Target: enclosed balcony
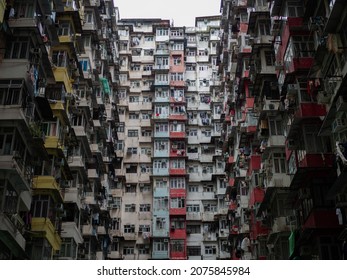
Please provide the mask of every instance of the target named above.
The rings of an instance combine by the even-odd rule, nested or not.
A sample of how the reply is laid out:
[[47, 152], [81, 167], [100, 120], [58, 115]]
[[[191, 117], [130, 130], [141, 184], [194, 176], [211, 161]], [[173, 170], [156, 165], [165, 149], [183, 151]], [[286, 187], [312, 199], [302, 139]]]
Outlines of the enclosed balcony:
[[60, 250], [61, 243], [61, 239], [50, 219], [45, 218], [33, 217], [31, 223], [31, 230], [35, 237], [39, 237], [40, 236], [46, 239], [49, 243], [52, 246], [53, 250]]

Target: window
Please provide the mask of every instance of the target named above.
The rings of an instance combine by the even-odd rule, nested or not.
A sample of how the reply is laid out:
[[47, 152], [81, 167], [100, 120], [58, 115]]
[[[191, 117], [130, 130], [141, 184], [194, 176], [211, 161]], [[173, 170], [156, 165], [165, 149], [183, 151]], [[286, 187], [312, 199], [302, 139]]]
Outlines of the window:
[[185, 206], [185, 199], [181, 197], [177, 197], [175, 198], [171, 198], [170, 203], [170, 208], [184, 208]]
[[195, 71], [196, 69], [196, 65], [192, 64], [186, 64], [186, 71]]
[[85, 13], [84, 18], [86, 23], [91, 24], [94, 22], [93, 13], [92, 11], [85, 11]]
[[59, 252], [59, 256], [62, 257], [75, 258], [75, 256], [74, 255], [77, 249], [77, 244], [75, 243], [73, 238], [62, 238], [62, 241], [61, 246]]
[[[130, 83], [130, 87], [133, 88], [140, 88], [141, 84], [142, 83], [138, 80], [134, 80], [136, 81], [131, 81]], [[130, 102], [139, 102], [139, 98], [138, 96], [134, 97], [136, 96], [132, 97], [135, 98], [133, 99], [137, 101], [130, 101], [131, 100], [129, 96], [129, 103]]]
[[130, 255], [134, 254], [134, 247], [132, 246], [124, 246], [123, 249], [123, 255]]
[[199, 190], [199, 186], [191, 185], [188, 187], [188, 192], [198, 192]]
[[83, 59], [80, 59], [80, 64], [83, 72], [88, 72], [90, 69], [89, 63], [89, 59], [85, 59], [87, 58]]
[[128, 147], [127, 150], [127, 154], [130, 155], [137, 155], [137, 147]]
[[184, 247], [184, 240], [172, 240], [170, 246], [171, 252], [180, 252], [178, 253], [184, 252], [185, 248]]
[[168, 132], [168, 124], [162, 124], [156, 123], [155, 128], [156, 132]]
[[192, 205], [187, 205], [187, 212], [193, 212], [197, 213], [200, 212], [200, 205], [198, 204], [190, 204]]
[[128, 137], [138, 137], [138, 130], [128, 130]]
[[188, 256], [201, 256], [201, 247], [199, 246], [187, 246], [187, 252]]
[[152, 131], [150, 130], [141, 130], [141, 135], [144, 137], [151, 137], [152, 135]]
[[129, 96], [129, 101], [130, 103], [134, 103], [139, 102], [139, 96]]
[[173, 132], [184, 132], [185, 128], [185, 127], [183, 123], [178, 123], [176, 124], [171, 124], [170, 127], [170, 131]]
[[141, 254], [150, 254], [150, 250], [149, 245], [141, 244], [139, 244], [138, 247], [138, 253]]
[[290, 17], [302, 17], [304, 14], [304, 9], [301, 1], [288, 1], [286, 2], [287, 4], [288, 11], [287, 16]]
[[191, 173], [198, 173], [198, 166], [196, 165], [193, 166], [193, 165], [189, 166], [188, 167], [188, 172]]
[[187, 56], [195, 56], [196, 55], [196, 51], [194, 50], [188, 50], [187, 52]]
[[155, 187], [158, 188], [166, 188], [167, 186], [167, 181], [162, 179], [159, 179], [155, 181]]
[[205, 246], [205, 254], [208, 255], [213, 255], [217, 254], [217, 251], [216, 246]]
[[126, 184], [125, 187], [125, 193], [135, 193], [136, 191], [136, 184]]
[[159, 252], [167, 252], [168, 250], [168, 242], [164, 242], [164, 240], [156, 240], [154, 241], [153, 242], [153, 250]]
[[212, 185], [208, 185], [203, 187], [203, 192], [214, 192], [214, 186]]
[[274, 52], [270, 51], [266, 51], [264, 52], [265, 56], [265, 61], [267, 66], [271, 66], [275, 65], [275, 61], [276, 61], [275, 57]]
[[184, 177], [178, 177], [176, 178], [171, 178], [170, 181], [170, 188], [175, 189], [175, 188], [179, 188], [183, 189], [185, 188], [186, 180]]
[[145, 49], [144, 52], [144, 56], [153, 56], [154, 50], [152, 49]]
[[156, 159], [155, 161], [154, 159], [154, 168], [159, 169], [166, 169], [168, 168], [168, 164], [167, 160], [160, 160]]
[[172, 50], [184, 50], [184, 44], [182, 43], [174, 43], [172, 46]]
[[24, 105], [24, 102], [27, 95], [26, 91], [26, 87], [23, 84], [23, 80], [0, 80], [0, 104], [3, 105]]
[[208, 71], [209, 67], [208, 65], [199, 65], [199, 71]]
[[197, 129], [190, 129], [189, 132], [189, 136], [197, 136]]
[[133, 71], [140, 71], [141, 69], [141, 65], [139, 64], [134, 64], [132, 63], [130, 67], [130, 70]]
[[145, 36], [144, 38], [145, 42], [150, 42], [154, 41], [154, 37], [152, 36]]
[[177, 159], [173, 159], [175, 160], [171, 160], [170, 165], [171, 168], [176, 169], [184, 169], [185, 167], [185, 160]]
[[130, 165], [126, 165], [126, 173], [137, 173], [137, 165], [135, 164], [128, 164]]
[[285, 153], [275, 153], [273, 154], [273, 158], [275, 173], [286, 173], [286, 160]]
[[154, 198], [154, 206], [155, 210], [167, 210], [168, 208], [168, 197], [157, 197], [159, 198]]
[[139, 113], [137, 112], [135, 113], [129, 113], [129, 120], [135, 120], [139, 119]]
[[71, 26], [69, 21], [67, 21], [59, 20], [59, 23], [58, 36], [69, 36], [71, 33]]
[[170, 225], [171, 225], [171, 229], [184, 229], [185, 227], [185, 218], [172, 218]]
[[[136, 208], [135, 204], [125, 204], [125, 212], [135, 212]], [[125, 229], [125, 226], [124, 227]]]
[[215, 204], [206, 203], [205, 205], [204, 203], [204, 212], [216, 212], [217, 210], [217, 205]]
[[122, 140], [117, 140], [117, 142], [115, 144], [115, 149], [119, 151], [122, 151], [124, 146], [124, 141]]
[[150, 212], [151, 206], [150, 204], [140, 204], [139, 211], [142, 212]]
[[166, 223], [166, 219], [162, 217], [157, 217], [156, 220], [156, 229], [158, 230], [165, 229]]
[[159, 66], [168, 66], [169, 64], [169, 60], [167, 56], [163, 57], [165, 56], [162, 57], [160, 56], [156, 58], [156, 65]]
[[208, 54], [208, 49], [203, 49], [205, 50], [198, 50], [198, 55], [201, 56], [207, 56]]
[[156, 36], [168, 36], [169, 34], [169, 32], [167, 28], [158, 28], [156, 31]]
[[171, 81], [183, 81], [184, 79], [183, 73], [171, 73]]
[[187, 226], [187, 233], [192, 234], [201, 234], [201, 225], [198, 224], [194, 225], [190, 225], [192, 224], [188, 225]]
[[[294, 53], [295, 57], [314, 57], [315, 51], [314, 43], [313, 38], [312, 36], [292, 36], [291, 39], [292, 45], [293, 43]], [[288, 47], [287, 50], [289, 47], [288, 45]]]
[[[49, 217], [50, 209], [54, 206], [54, 202], [50, 196], [46, 195], [38, 195], [33, 197], [32, 209], [33, 213], [33, 217]], [[7, 190], [7, 194], [6, 197], [15, 197], [17, 196], [12, 188], [8, 186]], [[5, 212], [9, 212], [9, 203], [5, 201]]]
[[283, 135], [283, 124], [282, 126], [283, 121], [280, 119], [275, 119], [271, 118], [273, 119], [269, 119], [270, 133], [272, 135]]
[[259, 34], [262, 35], [270, 35], [270, 23], [268, 22], [259, 22], [258, 25]]
[[149, 147], [142, 147], [141, 150], [141, 154], [148, 155], [152, 154], [151, 153], [151, 148]]
[[152, 113], [150, 112], [148, 113], [142, 112], [142, 118], [143, 120], [147, 120], [151, 119], [151, 117]]
[[5, 58], [14, 59], [24, 59], [29, 57], [29, 51], [30, 41], [29, 37], [21, 36], [20, 37], [16, 37], [10, 40], [7, 40], [6, 44], [5, 53]]
[[182, 64], [182, 60], [181, 56], [174, 55], [173, 58], [173, 64], [176, 65], [181, 65]]
[[117, 132], [124, 132], [125, 126], [124, 122], [120, 122], [117, 128]]

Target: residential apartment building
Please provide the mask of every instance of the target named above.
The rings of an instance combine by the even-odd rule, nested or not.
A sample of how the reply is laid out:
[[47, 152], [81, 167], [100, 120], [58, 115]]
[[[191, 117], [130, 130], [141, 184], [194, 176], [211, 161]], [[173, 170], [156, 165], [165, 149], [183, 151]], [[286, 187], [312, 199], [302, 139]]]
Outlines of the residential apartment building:
[[[340, 0], [301, 1], [291, 0], [221, 0], [221, 15], [197, 17], [194, 27], [175, 27], [166, 19], [121, 19], [113, 1], [15, 0], [0, 2], [0, 241], [0, 259], [109, 259], [141, 260], [150, 259], [346, 259], [346, 130], [346, 36], [345, 29], [347, 4]], [[250, 236], [251, 252], [242, 253], [240, 249], [245, 236]]]
[[[344, 192], [345, 136], [344, 96], [346, 77], [346, 35], [342, 26], [346, 23], [346, 4], [341, 1], [221, 1], [222, 22], [221, 59], [220, 73], [226, 81], [224, 91], [227, 98], [225, 103], [223, 140], [227, 143], [223, 148], [226, 158], [229, 185], [226, 194], [230, 200], [230, 236], [231, 258], [236, 259], [340, 259], [345, 253], [345, 196]], [[243, 239], [248, 233], [251, 239], [252, 253], [241, 254], [238, 249]]]
[[217, 45], [219, 41], [220, 20], [219, 16], [196, 18], [196, 27], [173, 27], [168, 20], [154, 19], [123, 19], [119, 21], [120, 69], [119, 107], [120, 122], [117, 147], [118, 165], [115, 172], [119, 182], [117, 199], [120, 203], [112, 213], [120, 222], [114, 232], [114, 239], [120, 245], [110, 252], [114, 258], [131, 259], [213, 259], [230, 257], [221, 249], [221, 244], [226, 244], [227, 233], [226, 216], [227, 207], [224, 203], [225, 184], [224, 165], [221, 147], [218, 141], [221, 131], [220, 117], [223, 99], [219, 94], [219, 77], [217, 73]]
[[117, 10], [113, 5], [113, 1], [72, 1], [1, 1], [1, 37], [0, 70], [1, 92], [1, 147], [0, 235], [1, 259], [101, 259], [107, 257], [107, 249], [110, 241], [108, 237], [110, 218], [108, 207], [112, 198], [110, 191], [114, 178], [115, 156], [113, 149], [117, 133], [115, 129], [119, 117], [116, 109], [117, 71]]

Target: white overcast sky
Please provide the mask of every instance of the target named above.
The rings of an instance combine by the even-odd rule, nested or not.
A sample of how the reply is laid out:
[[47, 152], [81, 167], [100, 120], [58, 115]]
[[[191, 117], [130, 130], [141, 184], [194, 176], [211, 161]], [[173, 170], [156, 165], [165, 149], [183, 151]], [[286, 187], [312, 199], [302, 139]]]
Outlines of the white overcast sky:
[[115, 6], [119, 8], [120, 17], [121, 19], [130, 18], [160, 18], [174, 21], [174, 26], [179, 27], [184, 26], [191, 27], [195, 26], [195, 17], [220, 15], [220, 0], [114, 0]]

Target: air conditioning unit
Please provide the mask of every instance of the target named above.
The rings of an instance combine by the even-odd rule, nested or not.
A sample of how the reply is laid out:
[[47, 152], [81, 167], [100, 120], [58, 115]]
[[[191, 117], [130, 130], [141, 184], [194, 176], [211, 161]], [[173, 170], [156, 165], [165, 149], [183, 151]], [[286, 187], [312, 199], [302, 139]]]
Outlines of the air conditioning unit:
[[222, 241], [222, 245], [228, 245], [228, 241]]
[[169, 242], [169, 239], [164, 239], [163, 241], [167, 243]]
[[147, 155], [151, 155], [151, 150], [147, 150], [146, 154], [147, 152]]
[[339, 118], [335, 118], [335, 119], [332, 124], [332, 131], [333, 133], [340, 132], [342, 130], [347, 128], [347, 121], [345, 117], [341, 117]]
[[176, 145], [172, 145], [172, 150], [177, 150], [178, 146]]

